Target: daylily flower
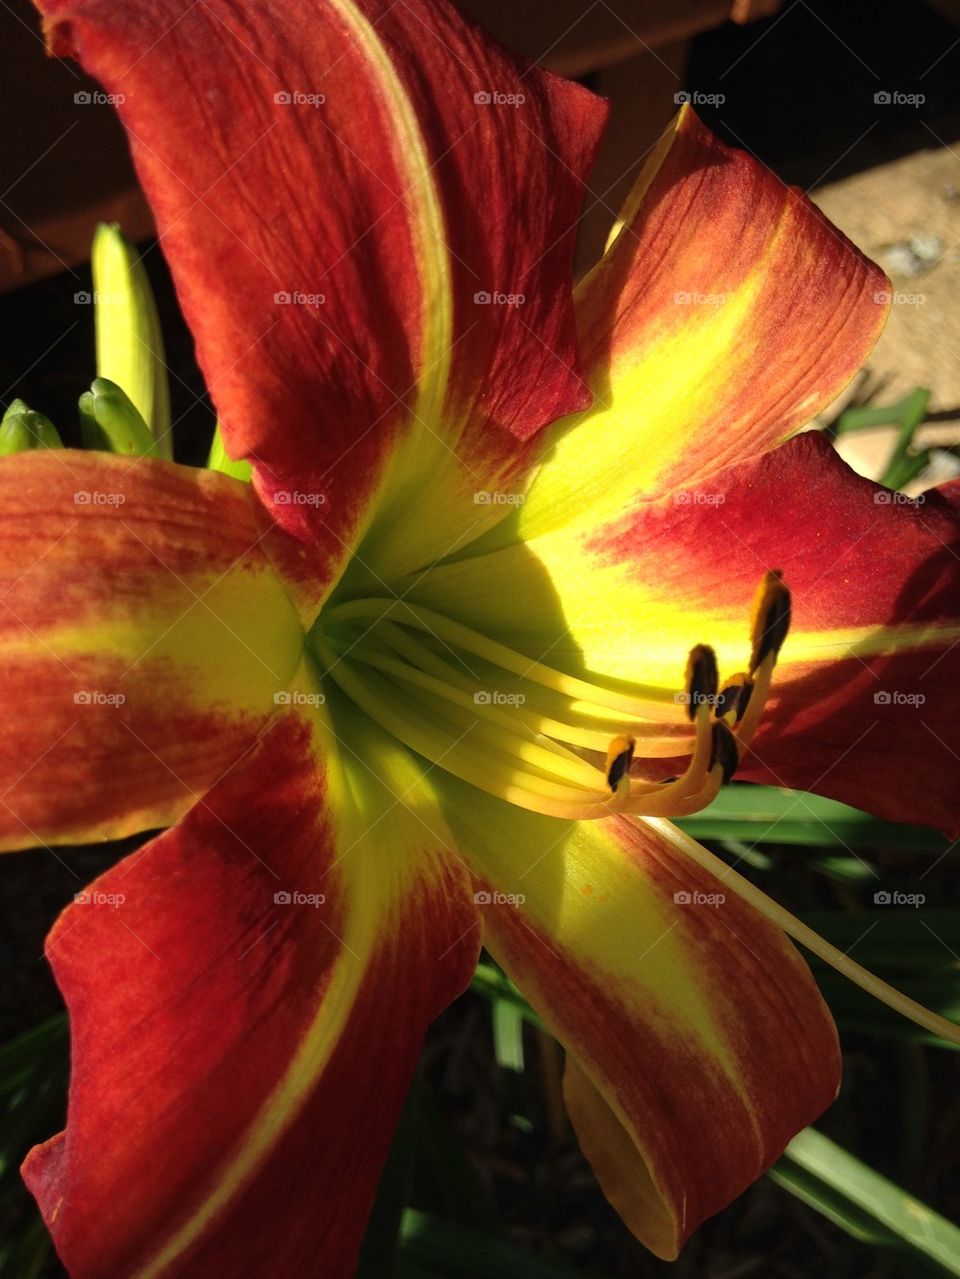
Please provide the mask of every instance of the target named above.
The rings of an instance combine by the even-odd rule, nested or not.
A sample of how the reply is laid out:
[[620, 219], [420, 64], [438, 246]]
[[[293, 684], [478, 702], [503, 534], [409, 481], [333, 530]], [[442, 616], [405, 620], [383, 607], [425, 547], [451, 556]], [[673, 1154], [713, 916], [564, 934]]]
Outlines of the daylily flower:
[[116, 98], [232, 457], [253, 463], [254, 483], [161, 460], [66, 450], [31, 451], [0, 463], [0, 546], [5, 706], [17, 708], [2, 745], [4, 846], [92, 841], [170, 827], [98, 879], [55, 923], [47, 949], [71, 1015], [72, 1077], [66, 1130], [29, 1155], [24, 1173], [73, 1276], [349, 1274], [426, 1025], [470, 982], [481, 941], [519, 984], [566, 1050], [569, 1114], [606, 1193], [637, 1236], [663, 1258], [758, 1175], [834, 1097], [840, 1077], [836, 1032], [807, 967], [779, 925], [818, 942], [665, 820], [706, 804], [729, 774], [815, 789], [896, 816], [956, 826], [958, 735], [948, 687], [957, 677], [957, 523], [949, 492], [918, 507], [885, 502], [814, 434], [785, 441], [843, 388], [880, 332], [884, 279], [808, 203], [749, 156], [723, 146], [685, 109], [648, 160], [602, 263], [572, 293], [571, 245], [605, 107], [584, 89], [517, 62], [437, 0], [44, 1], [53, 52], [76, 55]]

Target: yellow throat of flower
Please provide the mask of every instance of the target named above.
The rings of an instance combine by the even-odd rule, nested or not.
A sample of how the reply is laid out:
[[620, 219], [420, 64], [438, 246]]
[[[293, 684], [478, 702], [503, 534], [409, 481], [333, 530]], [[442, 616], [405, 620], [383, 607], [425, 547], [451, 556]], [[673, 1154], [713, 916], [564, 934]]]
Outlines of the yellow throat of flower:
[[[404, 744], [441, 768], [503, 800], [545, 815], [571, 820], [586, 820], [624, 813], [654, 817], [677, 817], [706, 807], [733, 774], [763, 712], [777, 656], [790, 624], [790, 595], [779, 571], [770, 571], [760, 582], [752, 609], [750, 658], [747, 670], [720, 681], [714, 650], [702, 644], [690, 651], [684, 689], [577, 677], [516, 651], [431, 610], [396, 599], [369, 597], [332, 604], [311, 633], [310, 642], [323, 670], [361, 710]], [[677, 777], [648, 781], [639, 773], [644, 761], [685, 757], [688, 764]]]

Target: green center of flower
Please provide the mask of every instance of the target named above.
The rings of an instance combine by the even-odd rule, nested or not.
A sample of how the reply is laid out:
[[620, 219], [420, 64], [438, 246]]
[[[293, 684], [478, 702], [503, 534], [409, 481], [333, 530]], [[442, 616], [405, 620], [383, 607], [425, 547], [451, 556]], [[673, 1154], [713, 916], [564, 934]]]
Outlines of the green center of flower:
[[[576, 676], [529, 657], [436, 612], [399, 600], [374, 596], [335, 603], [326, 608], [308, 638], [322, 670], [354, 704], [389, 733], [435, 765], [508, 802], [548, 815], [578, 821], [622, 812], [669, 817], [692, 813], [709, 804], [736, 768], [761, 716], [776, 658], [789, 626], [790, 597], [779, 572], [770, 572], [761, 582], [753, 609], [752, 650], [748, 671], [720, 683], [713, 649], [700, 644], [690, 652], [685, 689]], [[656, 761], [686, 757], [686, 767], [674, 778], [658, 780]]]

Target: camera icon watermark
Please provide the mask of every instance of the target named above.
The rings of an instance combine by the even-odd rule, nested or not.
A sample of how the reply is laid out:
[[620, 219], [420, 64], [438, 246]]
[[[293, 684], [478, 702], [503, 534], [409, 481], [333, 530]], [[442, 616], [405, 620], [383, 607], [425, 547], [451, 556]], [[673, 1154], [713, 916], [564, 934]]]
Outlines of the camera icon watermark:
[[874, 704], [880, 706], [904, 706], [919, 707], [924, 705], [927, 699], [925, 694], [898, 690], [878, 690], [873, 696]]
[[474, 493], [473, 498], [474, 504], [481, 505], [519, 506], [525, 502], [525, 494], [482, 490]]
[[680, 890], [674, 891], [673, 898], [674, 904], [681, 905], [706, 906], [712, 908], [722, 906], [727, 899], [724, 893], [706, 893], [700, 890]]
[[705, 93], [695, 90], [676, 91], [673, 98], [675, 105], [714, 106], [723, 105], [726, 101], [726, 95], [719, 93]]
[[74, 93], [73, 100], [75, 105], [96, 105], [119, 106], [126, 102], [126, 96], [121, 93], [108, 93], [98, 90], [89, 91], [82, 90]]
[[877, 305], [888, 306], [908, 306], [919, 307], [924, 305], [927, 299], [925, 294], [884, 289], [875, 291], [873, 295], [873, 300]]
[[513, 693], [496, 690], [479, 690], [473, 694], [473, 700], [476, 705], [505, 706], [519, 707], [524, 705], [527, 697], [521, 693]]
[[473, 900], [476, 905], [491, 905], [522, 906], [526, 900], [526, 895], [519, 893], [505, 893], [494, 890], [479, 890], [474, 893]]
[[716, 507], [725, 504], [726, 494], [722, 492], [716, 492], [701, 490], [679, 490], [673, 493], [673, 501], [676, 506], [686, 505], [701, 506], [712, 506]]
[[876, 91], [873, 96], [874, 105], [888, 105], [918, 107], [923, 105], [927, 97], [921, 93], [907, 93], [896, 89]]
[[78, 705], [120, 707], [125, 705], [127, 699], [125, 694], [112, 692], [105, 692], [98, 690], [79, 690], [73, 693], [73, 704]]
[[99, 890], [85, 890], [74, 894], [73, 900], [76, 905], [105, 905], [116, 909], [126, 901], [126, 895], [122, 893], [106, 893]]
[[873, 896], [874, 905], [884, 905], [907, 906], [916, 909], [925, 904], [926, 898], [925, 894], [919, 893], [908, 893], [897, 891], [877, 890]]
[[924, 505], [926, 498], [926, 494], [911, 496], [899, 491], [881, 489], [874, 493], [874, 504], [879, 505], [897, 505], [914, 507]]
[[509, 106], [518, 107], [523, 105], [526, 101], [526, 96], [522, 93], [505, 93], [491, 90], [489, 91], [479, 91], [473, 94], [473, 100], [476, 105], [491, 106]]
[[273, 902], [278, 905], [307, 905], [315, 909], [325, 904], [327, 898], [321, 893], [305, 893], [298, 890], [289, 891], [279, 890], [273, 894]]
[[274, 504], [288, 506], [307, 506], [318, 507], [326, 503], [326, 495], [322, 493], [297, 491], [279, 490], [273, 494]]
[[525, 304], [526, 300], [526, 295], [522, 293], [517, 293], [497, 291], [479, 290], [473, 294], [474, 305], [482, 305], [505, 306], [517, 308]]
[[309, 106], [315, 108], [325, 105], [326, 95], [322, 93], [307, 93], [299, 91], [281, 90], [273, 94], [273, 101], [277, 105]]
[[126, 501], [126, 496], [122, 493], [80, 490], [73, 494], [74, 505], [93, 506], [123, 506]]
[[274, 694], [274, 704], [280, 706], [306, 706], [315, 707], [324, 705], [326, 701], [325, 695], [321, 693], [307, 693], [295, 690], [282, 690]]
[[281, 290], [273, 293], [273, 301], [275, 305], [288, 305], [318, 307], [324, 305], [326, 301], [326, 295], [322, 293], [306, 292], [298, 290], [289, 291]]

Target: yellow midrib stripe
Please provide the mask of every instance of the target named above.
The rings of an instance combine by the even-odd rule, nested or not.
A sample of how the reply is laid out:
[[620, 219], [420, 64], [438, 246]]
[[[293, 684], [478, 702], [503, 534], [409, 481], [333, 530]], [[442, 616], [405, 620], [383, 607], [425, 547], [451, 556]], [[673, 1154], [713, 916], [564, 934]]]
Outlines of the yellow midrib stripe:
[[[383, 923], [382, 910], [370, 909], [371, 894], [375, 901], [377, 883], [371, 879], [363, 893], [351, 892], [349, 898], [353, 907], [332, 979], [321, 996], [314, 1015], [297, 1052], [281, 1080], [248, 1129], [243, 1144], [227, 1167], [221, 1171], [219, 1182], [198, 1211], [172, 1236], [166, 1245], [138, 1273], [138, 1279], [152, 1279], [160, 1274], [200, 1237], [206, 1228], [243, 1188], [305, 1104], [334, 1051], [354, 1007], [356, 997], [368, 970], [366, 964], [353, 956], [368, 957], [376, 947]], [[337, 812], [338, 804], [336, 770], [330, 769], [327, 774], [329, 781], [328, 804]]]
[[[373, 81], [377, 81], [395, 138], [394, 157], [406, 181], [401, 203], [408, 214], [421, 296], [419, 348], [414, 355], [417, 377], [416, 396], [403, 440], [390, 457], [347, 539], [352, 548], [362, 545], [376, 518], [395, 504], [409, 469], [422, 474], [424, 449], [436, 451], [445, 412], [453, 349], [453, 292], [442, 205], [432, 175], [432, 167], [416, 112], [373, 25], [350, 0], [330, 0], [331, 7], [338, 13], [366, 57]], [[437, 454], [442, 462], [450, 453], [444, 448]]]
[[395, 158], [408, 179], [406, 190], [413, 193], [413, 208], [403, 196], [402, 204], [412, 217], [411, 236], [414, 241], [421, 292], [421, 315], [420, 372], [415, 413], [428, 424], [441, 421], [450, 368], [453, 342], [453, 304], [443, 213], [417, 116], [404, 87], [371, 22], [348, 0], [329, 0], [358, 40], [375, 78], [379, 80], [399, 144]]

